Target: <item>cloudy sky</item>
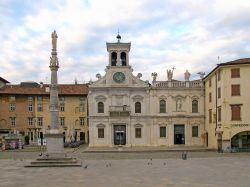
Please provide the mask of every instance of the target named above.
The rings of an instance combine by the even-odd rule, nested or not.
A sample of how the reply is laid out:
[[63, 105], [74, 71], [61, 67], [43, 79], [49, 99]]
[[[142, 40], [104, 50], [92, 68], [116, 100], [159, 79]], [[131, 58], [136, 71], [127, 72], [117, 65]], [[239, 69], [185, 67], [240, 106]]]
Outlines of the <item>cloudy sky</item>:
[[182, 80], [184, 72], [188, 69], [191, 74], [191, 79], [197, 79], [197, 72], [203, 71], [207, 73], [213, 69], [216, 64], [240, 58], [250, 57], [250, 2], [246, 0], [140, 0], [46, 0], [39, 1], [28, 0], [0, 0], [0, 76], [15, 84], [25, 81], [50, 82], [49, 60], [51, 49], [51, 32], [55, 29], [58, 35], [58, 56], [60, 65], [59, 78], [59, 83], [73, 83], [76, 78], [80, 84], [95, 79], [97, 72], [104, 76], [104, 70], [108, 62], [108, 54], [106, 50], [106, 42], [115, 42], [118, 28], [123, 42], [131, 42], [130, 63], [134, 70], [135, 75], [139, 72], [143, 74], [142, 79], [152, 81], [151, 72], [158, 72], [158, 80], [166, 80], [166, 70], [175, 66], [174, 78]]

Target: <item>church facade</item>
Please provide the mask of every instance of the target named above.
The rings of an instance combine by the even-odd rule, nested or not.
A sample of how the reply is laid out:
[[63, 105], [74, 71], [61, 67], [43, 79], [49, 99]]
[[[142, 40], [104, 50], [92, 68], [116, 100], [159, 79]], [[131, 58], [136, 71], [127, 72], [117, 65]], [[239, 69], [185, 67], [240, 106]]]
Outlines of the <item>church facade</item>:
[[205, 129], [204, 100], [205, 95], [204, 86], [201, 79], [192, 81], [189, 80], [190, 74], [187, 70], [184, 75], [185, 80], [179, 81], [173, 79], [173, 70], [168, 70], [168, 79], [165, 81], [157, 81], [157, 73], [152, 73], [153, 81], [151, 85], [148, 81], [142, 81], [142, 74], [133, 75], [133, 70], [129, 62], [129, 55], [131, 43], [124, 43], [120, 41], [121, 37], [117, 35], [117, 42], [106, 44], [109, 57], [108, 64], [105, 70], [106, 74], [102, 76], [98, 73], [96, 76], [98, 80], [90, 83], [89, 88], [88, 100], [89, 110], [89, 146], [94, 147], [107, 146], [111, 147], [118, 146], [124, 146], [128, 147], [135, 146], [176, 146], [180, 145], [193, 146], [203, 146], [206, 144], [205, 139], [206, 134]]

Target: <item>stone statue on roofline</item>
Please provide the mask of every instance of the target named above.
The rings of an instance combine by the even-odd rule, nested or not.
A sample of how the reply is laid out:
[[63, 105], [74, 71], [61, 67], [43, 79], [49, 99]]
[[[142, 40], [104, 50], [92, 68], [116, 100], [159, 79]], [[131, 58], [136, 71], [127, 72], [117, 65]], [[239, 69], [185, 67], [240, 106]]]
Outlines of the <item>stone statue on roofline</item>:
[[167, 68], [167, 75], [168, 81], [171, 81], [173, 77], [173, 70], [169, 69], [169, 71]]
[[158, 73], [154, 72], [150, 75], [153, 77], [153, 81], [151, 82], [156, 82], [157, 74]]
[[187, 69], [186, 72], [184, 74], [185, 81], [189, 81], [190, 75], [190, 74]]

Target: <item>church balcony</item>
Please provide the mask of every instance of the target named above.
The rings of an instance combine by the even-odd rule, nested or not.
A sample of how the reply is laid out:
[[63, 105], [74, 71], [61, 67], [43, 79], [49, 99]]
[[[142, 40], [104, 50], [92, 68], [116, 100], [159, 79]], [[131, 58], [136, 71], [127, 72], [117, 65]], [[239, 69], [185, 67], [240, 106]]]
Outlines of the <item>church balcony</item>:
[[130, 115], [130, 110], [131, 112], [130, 106], [124, 105], [122, 106], [109, 106], [109, 112], [111, 117], [126, 117]]
[[131, 110], [130, 111], [130, 106], [124, 105], [122, 106], [109, 106], [109, 111], [112, 112], [130, 112]]

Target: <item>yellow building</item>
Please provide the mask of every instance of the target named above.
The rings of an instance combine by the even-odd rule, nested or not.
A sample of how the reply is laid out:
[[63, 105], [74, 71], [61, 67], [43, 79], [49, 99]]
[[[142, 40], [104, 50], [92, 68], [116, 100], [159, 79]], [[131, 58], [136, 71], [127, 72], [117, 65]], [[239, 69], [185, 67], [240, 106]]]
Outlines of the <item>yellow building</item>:
[[229, 151], [233, 148], [241, 149], [250, 148], [250, 117], [249, 113], [250, 109], [250, 93], [249, 95], [250, 87], [249, 79], [250, 65], [250, 58], [246, 58], [244, 59], [239, 59], [237, 60], [219, 64], [204, 78], [205, 84], [205, 96], [206, 94], [205, 106], [206, 118], [205, 123], [207, 134], [207, 146], [210, 148], [215, 148], [221, 151]]
[[[5, 85], [0, 88], [0, 99], [1, 103], [0, 108], [0, 133], [1, 129], [6, 131], [6, 133], [14, 133], [21, 134], [29, 137], [29, 142], [32, 144], [37, 144], [39, 139], [42, 141], [45, 133], [50, 127], [50, 116], [49, 107], [50, 103], [49, 94], [49, 85], [41, 84], [43, 83], [38, 84], [34, 82], [26, 82], [16, 85]], [[87, 101], [88, 87], [84, 84], [59, 84], [59, 122], [60, 130], [65, 136], [65, 141], [77, 141], [82, 140], [86, 143], [88, 143], [87, 107]]]

